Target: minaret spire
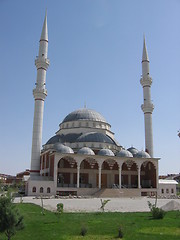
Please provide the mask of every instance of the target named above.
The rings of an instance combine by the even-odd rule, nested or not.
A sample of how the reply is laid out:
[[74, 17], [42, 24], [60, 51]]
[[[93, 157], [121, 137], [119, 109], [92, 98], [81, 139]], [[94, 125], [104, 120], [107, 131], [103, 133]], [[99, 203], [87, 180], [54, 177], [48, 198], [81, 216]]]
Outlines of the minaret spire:
[[47, 9], [46, 11], [44, 21], [43, 27], [41, 35], [40, 41], [43, 40], [48, 41], [48, 35], [47, 20]]
[[151, 91], [152, 79], [149, 74], [150, 74], [149, 67], [149, 61], [148, 54], [146, 46], [145, 37], [144, 38], [143, 50], [142, 59], [142, 76], [140, 80], [140, 82], [143, 88], [144, 103], [141, 106], [143, 112], [144, 112], [145, 132], [145, 150], [149, 153], [152, 158], [153, 156], [153, 141], [152, 122], [152, 113], [154, 109], [154, 105], [152, 104], [151, 97]]
[[144, 38], [143, 51], [142, 58], [142, 62], [146, 61], [149, 62], [148, 54], [146, 45], [145, 36], [144, 34]]
[[35, 63], [37, 69], [37, 73], [36, 86], [33, 90], [33, 94], [35, 101], [34, 113], [33, 130], [32, 142], [31, 163], [31, 176], [34, 175], [39, 175], [40, 169], [40, 156], [42, 144], [42, 132], [43, 120], [44, 102], [47, 95], [47, 91], [45, 87], [46, 77], [46, 72], [48, 68], [49, 64], [49, 59], [47, 58], [48, 48], [48, 39], [47, 18], [47, 14], [46, 12], [43, 27], [39, 44], [39, 56], [36, 58]]

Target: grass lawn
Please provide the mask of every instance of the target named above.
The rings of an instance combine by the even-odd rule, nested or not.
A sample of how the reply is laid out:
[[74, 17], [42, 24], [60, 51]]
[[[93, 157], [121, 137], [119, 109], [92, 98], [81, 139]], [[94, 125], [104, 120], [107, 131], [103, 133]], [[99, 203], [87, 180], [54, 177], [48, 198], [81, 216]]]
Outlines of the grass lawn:
[[[25, 228], [17, 233], [11, 240], [38, 240], [81, 239], [101, 239], [99, 240], [108, 239], [117, 239], [119, 226], [121, 226], [124, 235], [123, 239], [132, 240], [138, 240], [142, 239], [153, 240], [164, 240], [168, 239], [173, 240], [180, 240], [180, 212], [176, 211], [172, 212], [168, 212], [162, 220], [152, 220], [149, 213], [63, 213], [62, 215], [58, 216], [51, 212], [45, 210], [45, 215], [41, 215], [41, 207], [31, 204], [25, 204], [21, 203], [16, 205], [24, 217]], [[87, 228], [87, 233], [85, 237], [80, 236], [81, 229], [83, 226]], [[0, 235], [0, 239], [6, 239], [4, 235]]]

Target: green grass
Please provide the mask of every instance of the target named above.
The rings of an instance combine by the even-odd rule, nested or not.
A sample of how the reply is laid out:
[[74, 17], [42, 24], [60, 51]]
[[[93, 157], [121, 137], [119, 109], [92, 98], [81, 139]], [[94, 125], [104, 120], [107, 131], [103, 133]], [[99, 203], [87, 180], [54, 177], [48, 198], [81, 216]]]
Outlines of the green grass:
[[[25, 228], [17, 233], [11, 240], [38, 240], [81, 239], [98, 239], [102, 240], [107, 239], [117, 239], [119, 225], [121, 226], [123, 231], [124, 236], [123, 239], [130, 240], [142, 239], [149, 240], [164, 240], [168, 239], [173, 240], [180, 240], [180, 212], [176, 211], [167, 213], [163, 219], [159, 220], [153, 220], [150, 213], [64, 213], [58, 217], [53, 212], [45, 211], [45, 215], [41, 215], [41, 207], [31, 204], [18, 204], [17, 206], [24, 217]], [[81, 227], [87, 227], [87, 234], [84, 238], [80, 235]], [[0, 239], [6, 239], [4, 235], [0, 235]]]

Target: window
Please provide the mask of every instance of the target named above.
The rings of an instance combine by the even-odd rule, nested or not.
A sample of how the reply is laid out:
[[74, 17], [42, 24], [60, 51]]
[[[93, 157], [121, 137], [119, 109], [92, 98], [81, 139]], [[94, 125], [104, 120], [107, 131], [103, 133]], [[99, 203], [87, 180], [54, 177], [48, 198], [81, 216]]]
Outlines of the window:
[[32, 192], [36, 193], [34, 192], [36, 192], [36, 187], [33, 187]]
[[43, 193], [43, 187], [40, 188], [40, 193]]
[[169, 193], [169, 189], [166, 189], [166, 193], [168, 194]]
[[50, 193], [50, 187], [47, 188], [47, 193]]
[[172, 195], [174, 193], [174, 189], [172, 187], [171, 191]]
[[151, 170], [151, 163], [149, 163], [149, 164], [148, 167], [149, 165], [149, 170]]
[[164, 194], [164, 189], [161, 189], [161, 193]]

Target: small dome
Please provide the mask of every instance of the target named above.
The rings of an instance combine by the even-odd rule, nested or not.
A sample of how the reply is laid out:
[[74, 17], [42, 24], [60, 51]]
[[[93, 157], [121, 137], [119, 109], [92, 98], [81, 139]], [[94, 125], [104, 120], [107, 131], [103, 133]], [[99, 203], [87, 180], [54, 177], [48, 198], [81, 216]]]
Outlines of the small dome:
[[143, 151], [138, 151], [138, 153], [133, 157], [142, 158], [151, 158], [149, 154], [146, 152], [142, 150]]
[[121, 151], [117, 152], [116, 156], [121, 157], [133, 157], [133, 155], [130, 151], [122, 149]]
[[128, 148], [127, 150], [132, 153], [133, 157], [134, 156], [138, 153], [138, 150], [136, 148], [132, 147]]
[[94, 151], [91, 149], [87, 147], [84, 147], [82, 148], [78, 151], [78, 154], [93, 155], [95, 155]]
[[114, 154], [111, 150], [107, 149], [101, 149], [98, 153], [98, 155], [105, 156], [114, 156]]
[[67, 146], [62, 145], [64, 144], [59, 143], [55, 143], [54, 146], [54, 148], [58, 151], [56, 152], [71, 154], [75, 152], [69, 147]]
[[90, 133], [86, 133], [80, 136], [77, 140], [77, 142], [95, 142], [104, 143], [115, 144], [115, 142], [108, 136], [102, 133], [94, 132], [88, 132]]
[[105, 122], [106, 124], [106, 121], [104, 117], [99, 113], [94, 110], [83, 108], [84, 109], [80, 109], [72, 112], [65, 117], [62, 123], [73, 121], [83, 120], [96, 121], [101, 122]]

